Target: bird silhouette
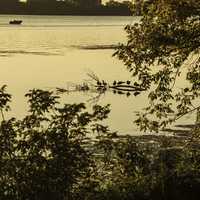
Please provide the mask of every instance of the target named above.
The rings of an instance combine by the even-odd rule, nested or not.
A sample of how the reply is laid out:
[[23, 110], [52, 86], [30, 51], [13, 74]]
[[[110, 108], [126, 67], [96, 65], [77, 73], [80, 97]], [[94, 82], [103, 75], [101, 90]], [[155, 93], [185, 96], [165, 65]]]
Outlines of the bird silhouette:
[[105, 87], [107, 84], [103, 79], [102, 83]]
[[125, 93], [124, 92], [120, 91], [116, 92], [121, 95]]
[[99, 81], [97, 81], [97, 85], [100, 86], [101, 86], [101, 82]]

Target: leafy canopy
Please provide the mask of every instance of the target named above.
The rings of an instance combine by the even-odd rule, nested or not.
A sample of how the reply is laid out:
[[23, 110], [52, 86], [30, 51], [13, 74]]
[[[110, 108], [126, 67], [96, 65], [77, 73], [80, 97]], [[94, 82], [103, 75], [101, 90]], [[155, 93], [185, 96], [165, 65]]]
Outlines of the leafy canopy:
[[[187, 114], [199, 109], [200, 83], [200, 59], [199, 55], [200, 39], [200, 1], [190, 0], [150, 0], [145, 2], [145, 8], [142, 18], [139, 23], [126, 26], [126, 30], [128, 39], [126, 44], [121, 44], [115, 54], [119, 59], [123, 61], [125, 65], [135, 79], [135, 84], [140, 86], [143, 90], [148, 91], [149, 106], [146, 108], [144, 113], [138, 113], [138, 118], [136, 122], [142, 130], [151, 130], [158, 131], [159, 127], [161, 128]], [[181, 88], [177, 85], [181, 84]]]

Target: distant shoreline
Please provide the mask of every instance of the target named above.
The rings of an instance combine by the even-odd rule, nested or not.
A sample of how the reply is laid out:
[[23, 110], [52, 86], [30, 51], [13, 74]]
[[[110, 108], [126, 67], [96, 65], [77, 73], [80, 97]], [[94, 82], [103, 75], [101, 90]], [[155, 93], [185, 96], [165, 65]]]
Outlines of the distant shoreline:
[[32, 16], [34, 15], [38, 16], [36, 15], [41, 16], [39, 15], [44, 16], [131, 16], [133, 15], [123, 14], [87, 14], [89, 13], [85, 14], [87, 13], [83, 14], [50, 14], [46, 13], [48, 14], [44, 13], [46, 14], [42, 13], [36, 13], [38, 14], [34, 13], [0, 13], [0, 15], [25, 15], [29, 16], [28, 15]]
[[60, 16], [132, 16], [132, 14], [130, 13], [123, 13], [111, 12], [113, 13], [105, 12], [97, 12], [99, 13], [91, 12], [75, 12], [71, 11], [73, 12], [64, 13], [60, 13], [44, 12], [0, 12], [0, 15], [42, 15], [46, 16], [44, 15], [57, 16], [55, 15]]
[[48, 6], [41, 4], [34, 4], [29, 6], [28, 4], [20, 4], [17, 6], [11, 7], [3, 6], [0, 5], [0, 14], [4, 14], [23, 15], [69, 15], [90, 16], [130, 16], [133, 14], [128, 6], [115, 7], [103, 6], [104, 5], [99, 6], [89, 7], [71, 6], [71, 7], [66, 5], [60, 6], [57, 5], [53, 6], [48, 5]]

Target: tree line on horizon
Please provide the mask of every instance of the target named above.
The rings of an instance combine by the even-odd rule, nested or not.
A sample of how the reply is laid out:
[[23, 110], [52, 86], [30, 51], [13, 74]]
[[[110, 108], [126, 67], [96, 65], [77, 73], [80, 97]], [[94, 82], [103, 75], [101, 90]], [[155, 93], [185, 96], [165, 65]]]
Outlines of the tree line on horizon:
[[3, 14], [55, 14], [68, 15], [72, 14], [89, 15], [130, 15], [131, 13], [131, 9], [132, 5], [130, 1], [116, 2], [118, 1], [112, 0], [108, 1], [105, 5], [103, 5], [101, 0], [58, 0], [28, 0], [25, 2], [23, 2], [19, 0], [1, 0], [0, 3], [0, 13]]

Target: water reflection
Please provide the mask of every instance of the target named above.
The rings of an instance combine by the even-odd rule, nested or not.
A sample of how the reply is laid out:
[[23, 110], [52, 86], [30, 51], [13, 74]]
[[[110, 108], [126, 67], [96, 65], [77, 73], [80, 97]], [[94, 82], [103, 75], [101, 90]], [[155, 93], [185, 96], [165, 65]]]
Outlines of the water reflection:
[[[67, 16], [9, 16], [4, 15], [0, 17], [0, 75], [1, 73], [0, 85], [7, 84], [8, 90], [13, 96], [13, 111], [14, 115], [22, 117], [26, 111], [26, 103], [24, 95], [29, 89], [36, 88], [48, 89], [58, 87], [65, 88], [68, 82], [81, 83], [84, 79], [88, 79], [87, 75], [87, 70], [91, 70], [97, 74], [100, 78], [111, 82], [114, 80], [129, 80], [130, 74], [125, 68], [122, 62], [112, 57], [114, 49], [119, 42], [126, 41], [126, 35], [123, 28], [128, 23], [139, 20], [131, 17], [121, 17]], [[112, 111], [108, 120], [110, 127], [123, 133], [139, 133], [133, 123], [135, 116], [134, 112], [141, 109], [147, 104], [147, 100], [145, 96], [140, 96], [136, 98], [133, 96], [127, 98], [123, 95], [115, 95], [111, 93], [105, 93], [98, 103], [102, 105], [111, 104]], [[87, 102], [90, 98], [90, 94], [76, 93], [63, 96], [63, 102], [67, 103], [82, 102], [86, 102], [89, 107], [92, 102]], [[20, 26], [9, 26], [8, 21], [16, 18], [22, 19], [24, 23]]]

